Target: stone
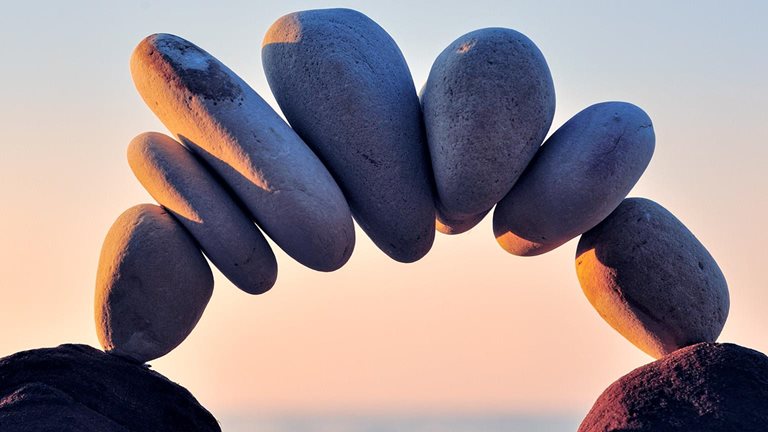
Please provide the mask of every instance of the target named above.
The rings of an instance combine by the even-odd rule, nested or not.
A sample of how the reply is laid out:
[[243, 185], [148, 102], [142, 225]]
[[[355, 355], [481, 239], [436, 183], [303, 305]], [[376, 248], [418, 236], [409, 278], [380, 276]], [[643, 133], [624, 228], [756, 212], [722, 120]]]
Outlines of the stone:
[[765, 431], [768, 424], [768, 357], [756, 351], [733, 344], [701, 343], [678, 350], [659, 360], [636, 369], [615, 382], [603, 392], [579, 427], [578, 432], [752, 432]]
[[322, 271], [336, 270], [347, 262], [354, 248], [355, 235], [350, 210], [340, 189], [320, 160], [263, 99], [238, 76], [213, 56], [190, 42], [170, 34], [155, 34], [144, 39], [134, 50], [131, 60], [131, 73], [137, 89], [149, 107], [173, 134], [204, 161], [227, 184], [265, 233], [289, 255], [307, 267]]
[[144, 204], [132, 207], [119, 216], [110, 229], [104, 241], [99, 260], [95, 294], [95, 318], [98, 339], [103, 348], [108, 352], [143, 363], [165, 355], [181, 343], [190, 333], [200, 318], [212, 294], [213, 277], [207, 262], [191, 236], [168, 212], [156, 205]]
[[463, 217], [457, 220], [450, 219], [440, 208], [438, 204], [436, 211], [436, 230], [444, 234], [454, 235], [463, 233], [475, 227], [490, 211], [490, 209], [477, 215], [475, 215], [469, 218]]
[[494, 212], [493, 229], [498, 242], [506, 251], [519, 256], [538, 255], [552, 250], [591, 229], [609, 215], [621, 202], [639, 179], [649, 163], [655, 147], [655, 136], [651, 120], [643, 110], [632, 104], [621, 102], [605, 102], [590, 106], [577, 114], [556, 131], [543, 145], [515, 185], [498, 204]]
[[402, 53], [387, 32], [362, 13], [347, 9], [324, 9], [292, 13], [277, 20], [266, 33], [262, 48], [263, 65], [272, 92], [289, 123], [324, 162], [344, 192], [357, 222], [378, 247], [393, 259], [402, 262], [413, 262], [424, 256], [432, 246], [435, 230], [435, 215], [431, 175], [418, 98], [410, 72]]
[[615, 329], [636, 346], [653, 357], [659, 358], [683, 347], [701, 342], [715, 342], [724, 325], [729, 312], [729, 294], [726, 280], [712, 256], [693, 234], [673, 215], [660, 205], [650, 200], [639, 198], [630, 198], [624, 200], [608, 218], [582, 236], [578, 244], [576, 256], [576, 270], [583, 292], [600, 315]]
[[445, 233], [463, 232], [478, 223], [487, 212], [509, 192], [544, 140], [552, 122], [555, 110], [555, 91], [551, 74], [543, 54], [530, 39], [515, 30], [504, 28], [484, 28], [463, 35], [450, 44], [435, 60], [421, 94], [424, 120], [443, 226], [447, 220], [464, 229], [439, 229]]
[[151, 431], [164, 432], [187, 431], [212, 432], [221, 430], [215, 418], [187, 390], [146, 367], [83, 345], [66, 344], [55, 348], [44, 348], [20, 352], [0, 359], [0, 427], [3, 432], [56, 432], [65, 431], [138, 432]]
[[191, 152], [173, 139], [160, 133], [149, 132], [138, 135], [130, 143], [127, 151], [129, 164], [137, 178], [154, 199], [167, 210], [190, 232], [212, 263], [234, 284], [247, 293], [256, 294], [264, 293], [274, 285], [277, 275], [277, 263], [271, 248], [259, 230], [217, 181]]

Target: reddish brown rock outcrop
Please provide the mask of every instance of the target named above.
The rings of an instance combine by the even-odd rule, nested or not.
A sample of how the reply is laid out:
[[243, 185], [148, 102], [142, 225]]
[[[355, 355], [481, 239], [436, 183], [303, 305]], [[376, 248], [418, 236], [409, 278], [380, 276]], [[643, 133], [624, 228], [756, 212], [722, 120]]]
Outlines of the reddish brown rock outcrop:
[[654, 362], [636, 369], [609, 386], [598, 399], [580, 426], [579, 432], [694, 432], [740, 432], [765, 431], [768, 427], [768, 357], [759, 352], [732, 344], [700, 343], [676, 351]]

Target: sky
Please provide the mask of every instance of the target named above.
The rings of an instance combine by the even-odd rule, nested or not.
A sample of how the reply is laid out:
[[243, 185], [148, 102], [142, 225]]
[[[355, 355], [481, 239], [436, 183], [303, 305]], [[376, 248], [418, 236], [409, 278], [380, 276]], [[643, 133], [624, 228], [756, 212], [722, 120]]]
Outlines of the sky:
[[[647, 171], [630, 195], [652, 198], [674, 213], [711, 252], [728, 280], [731, 296], [730, 317], [720, 338], [768, 353], [768, 272], [764, 272], [768, 197], [768, 55], [767, 3], [761, 2], [518, 2], [514, 1], [420, 2], [393, 0], [382, 2], [241, 1], [218, 4], [186, 0], [170, 2], [13, 2], [3, 6], [0, 28], [0, 278], [0, 356], [26, 349], [76, 342], [98, 346], [93, 320], [93, 294], [100, 244], [113, 221], [128, 207], [152, 200], [131, 173], [125, 155], [129, 140], [143, 131], [166, 131], [135, 92], [127, 65], [132, 50], [143, 37], [156, 32], [174, 33], [198, 44], [238, 73], [276, 109], [261, 67], [259, 46], [271, 22], [291, 11], [338, 6], [356, 8], [377, 22], [395, 38], [408, 61], [417, 89], [424, 83], [433, 60], [453, 39], [478, 28], [500, 26], [522, 31], [540, 47], [552, 72], [558, 101], [552, 131], [584, 107], [607, 99], [637, 103], [652, 117], [656, 134], [656, 152]], [[227, 413], [342, 413], [585, 413], [604, 388], [624, 374], [652, 360], [604, 323], [581, 292], [574, 270], [575, 240], [540, 257], [522, 258], [509, 255], [496, 244], [488, 217], [473, 230], [457, 237], [438, 234], [432, 251], [418, 263], [399, 264], [386, 257], [359, 230], [355, 253], [343, 270], [323, 274], [302, 267], [276, 248], [280, 274], [273, 290], [261, 296], [244, 295], [215, 271], [216, 288], [206, 312], [189, 338], [170, 354], [151, 363], [153, 368], [185, 386], [218, 417]]]

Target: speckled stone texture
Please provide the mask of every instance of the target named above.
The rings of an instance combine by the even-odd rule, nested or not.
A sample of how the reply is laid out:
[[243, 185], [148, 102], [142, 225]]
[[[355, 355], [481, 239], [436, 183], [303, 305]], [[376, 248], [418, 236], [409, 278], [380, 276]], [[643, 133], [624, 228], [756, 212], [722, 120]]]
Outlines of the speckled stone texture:
[[106, 351], [141, 362], [146, 362], [165, 355], [177, 346], [189, 335], [201, 316], [211, 296], [213, 288], [213, 277], [207, 262], [191, 236], [170, 214], [160, 207], [148, 203], [129, 208], [115, 221], [104, 240], [99, 261], [94, 300], [97, 335], [100, 343]]
[[639, 198], [626, 199], [608, 218], [580, 238], [576, 255], [576, 268], [579, 281], [586, 296], [601, 316], [615, 329], [635, 345], [653, 357], [658, 358], [680, 348], [700, 342], [714, 342], [721, 332], [729, 312], [729, 294], [726, 281], [716, 262], [699, 240], [670, 212], [655, 202]]
[[759, 352], [732, 344], [701, 343], [677, 351], [659, 360], [639, 368], [621, 378], [605, 390], [581, 424], [578, 432], [765, 432], [768, 427], [768, 357]]
[[253, 294], [259, 294], [267, 291], [274, 285], [277, 275], [277, 265], [274, 254], [266, 240], [258, 229], [232, 199], [227, 192], [190, 151], [168, 136], [158, 133], [148, 132], [136, 136], [128, 146], [128, 160], [131, 168], [141, 183], [157, 202], [172, 213], [175, 217], [193, 236], [212, 263], [235, 285], [244, 291]]
[[490, 212], [490, 209], [486, 211], [468, 218], [465, 216], [455, 220], [448, 217], [445, 212], [442, 211], [438, 205], [436, 209], [436, 228], [440, 233], [453, 235], [460, 234], [468, 231], [474, 227], [483, 220], [486, 215]]
[[354, 227], [349, 208], [339, 187], [318, 158], [265, 101], [238, 76], [206, 51], [179, 37], [166, 34], [156, 34], [145, 38], [134, 50], [131, 60], [131, 73], [137, 89], [149, 107], [177, 138], [203, 159], [228, 185], [242, 202], [258, 225], [289, 255], [306, 266], [316, 270], [329, 271], [338, 269], [347, 262], [354, 248]]
[[498, 204], [494, 213], [494, 233], [499, 244], [510, 253], [523, 256], [538, 255], [552, 250], [592, 228], [609, 215], [621, 202], [639, 179], [651, 160], [655, 145], [655, 136], [651, 120], [643, 110], [632, 104], [621, 102], [605, 102], [590, 106], [577, 114], [556, 131], [543, 145], [513, 188]]
[[343, 190], [357, 222], [380, 249], [397, 261], [412, 262], [424, 256], [432, 246], [435, 233], [435, 213], [427, 148], [425, 143], [419, 102], [408, 66], [398, 47], [384, 29], [360, 12], [346, 9], [324, 9], [292, 13], [277, 20], [266, 33], [262, 49], [263, 66], [272, 92], [290, 124], [324, 162]]
[[503, 28], [485, 28], [463, 35], [449, 45], [435, 60], [421, 96], [425, 126], [439, 202], [438, 227], [444, 233], [464, 232], [480, 221], [485, 213], [504, 197], [517, 180], [545, 138], [555, 113], [555, 93], [552, 76], [542, 53], [530, 39], [515, 30]]
[[4, 432], [136, 432], [221, 431], [217, 421], [187, 390], [148, 368], [105, 353], [85, 345], [62, 345], [56, 348], [48, 348], [25, 351], [0, 359], [0, 429]]

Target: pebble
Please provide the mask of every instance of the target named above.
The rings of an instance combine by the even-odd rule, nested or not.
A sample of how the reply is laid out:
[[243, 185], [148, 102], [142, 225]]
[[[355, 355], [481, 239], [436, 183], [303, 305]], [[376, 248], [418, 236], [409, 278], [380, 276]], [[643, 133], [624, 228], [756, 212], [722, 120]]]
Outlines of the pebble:
[[630, 198], [624, 200], [608, 218], [582, 236], [578, 244], [576, 259], [576, 268], [579, 281], [587, 298], [601, 316], [615, 329], [636, 346], [653, 357], [659, 358], [683, 347], [701, 342], [715, 342], [724, 325], [729, 312], [729, 294], [726, 280], [714, 259], [694, 235], [673, 215], [659, 204], [647, 199]]
[[590, 106], [577, 114], [556, 131], [543, 145], [529, 166], [512, 189], [497, 205], [493, 219], [494, 233], [499, 244], [510, 253], [521, 256], [539, 255], [552, 250], [592, 228], [609, 215], [621, 202], [639, 179], [649, 163], [655, 147], [655, 137], [651, 120], [643, 110], [632, 104], [621, 102], [605, 102]]
[[274, 285], [277, 275], [277, 263], [271, 248], [259, 230], [243, 212], [224, 189], [191, 152], [171, 138], [160, 133], [149, 132], [138, 135], [130, 143], [128, 149], [129, 165], [140, 182], [158, 203], [171, 212], [175, 217], [193, 236], [212, 263], [235, 285], [247, 293], [256, 294], [264, 293]]
[[515, 30], [504, 28], [484, 28], [463, 35], [450, 44], [435, 60], [421, 94], [424, 120], [443, 224], [447, 221], [462, 228], [440, 229], [446, 233], [463, 232], [478, 223], [489, 210], [509, 192], [542, 143], [551, 125], [555, 110], [555, 91], [551, 74], [543, 54], [530, 39]]
[[284, 115], [296, 131], [324, 162], [343, 190], [358, 224], [381, 250], [397, 261], [412, 262], [424, 256], [431, 248], [435, 233], [435, 212], [428, 152], [424, 138], [419, 101], [409, 69], [400, 50], [384, 29], [362, 13], [347, 9], [323, 9], [292, 13], [277, 20], [268, 30], [262, 45], [263, 66], [271, 89]]
[[190, 235], [167, 211], [157, 205], [143, 204], [132, 207], [119, 216], [110, 229], [104, 241], [99, 261], [95, 294], [95, 317], [98, 340], [105, 351], [143, 363], [165, 355], [181, 343], [190, 333], [200, 318], [212, 294], [213, 277], [207, 262]]
[[179, 37], [167, 34], [155, 34], [144, 39], [134, 50], [131, 60], [131, 73], [136, 87], [146, 103], [171, 132], [186, 146], [203, 159], [234, 192], [260, 227], [289, 255], [306, 266], [319, 271], [334, 271], [346, 263], [354, 248], [354, 228], [349, 207], [339, 187], [318, 158], [297, 135], [252, 88], [222, 63], [201, 48]]

